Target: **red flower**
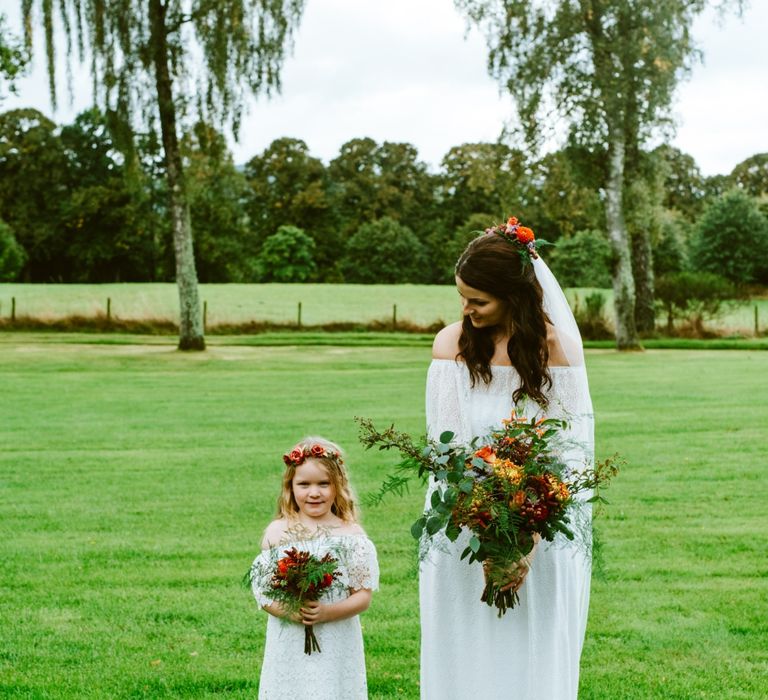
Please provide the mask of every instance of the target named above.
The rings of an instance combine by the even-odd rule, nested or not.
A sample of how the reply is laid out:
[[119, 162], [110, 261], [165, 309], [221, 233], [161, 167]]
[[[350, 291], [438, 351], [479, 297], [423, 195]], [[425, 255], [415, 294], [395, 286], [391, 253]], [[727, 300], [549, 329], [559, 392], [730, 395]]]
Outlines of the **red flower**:
[[313, 457], [322, 457], [326, 456], [326, 451], [323, 445], [315, 444], [311, 446], [310, 452]]
[[302, 449], [297, 447], [292, 450], [289, 454], [284, 457], [286, 464], [290, 464], [297, 465], [301, 463], [304, 458], [304, 454]]
[[514, 226], [518, 225], [519, 222], [517, 218], [513, 216], [508, 219], [507, 225], [510, 226]]
[[333, 576], [330, 574], [326, 573], [323, 577], [322, 585], [323, 587], [327, 587], [331, 585], [333, 581]]

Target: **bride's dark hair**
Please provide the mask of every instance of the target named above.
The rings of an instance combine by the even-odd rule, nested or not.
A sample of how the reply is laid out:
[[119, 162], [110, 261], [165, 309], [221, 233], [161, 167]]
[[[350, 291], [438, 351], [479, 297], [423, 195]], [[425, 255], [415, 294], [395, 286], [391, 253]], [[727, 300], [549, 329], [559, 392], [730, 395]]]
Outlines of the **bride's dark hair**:
[[[521, 386], [512, 394], [515, 403], [526, 395], [544, 407], [548, 403], [543, 391], [551, 386], [552, 381], [548, 368], [549, 353], [547, 341], [547, 317], [543, 307], [543, 292], [531, 264], [524, 265], [518, 248], [495, 233], [486, 233], [472, 240], [456, 262], [455, 273], [466, 285], [501, 299], [506, 310], [507, 353], [512, 365], [520, 376]], [[475, 328], [466, 315], [463, 320], [458, 353], [468, 368], [473, 386], [481, 378], [487, 385], [492, 379], [491, 360], [495, 351], [494, 328]]]

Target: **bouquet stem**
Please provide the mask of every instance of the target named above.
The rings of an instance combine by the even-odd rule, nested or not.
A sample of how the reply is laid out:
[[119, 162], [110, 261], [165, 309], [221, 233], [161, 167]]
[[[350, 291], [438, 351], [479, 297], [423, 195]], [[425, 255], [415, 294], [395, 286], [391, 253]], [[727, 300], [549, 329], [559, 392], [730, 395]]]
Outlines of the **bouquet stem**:
[[304, 654], [310, 655], [314, 651], [320, 652], [321, 650], [317, 639], [314, 633], [313, 626], [308, 624], [305, 628], [305, 635]]
[[519, 596], [517, 592], [509, 589], [505, 590], [501, 590], [493, 581], [487, 580], [480, 600], [490, 606], [495, 606], [498, 611], [498, 617], [500, 618], [505, 614], [507, 610], [515, 607], [519, 602]]

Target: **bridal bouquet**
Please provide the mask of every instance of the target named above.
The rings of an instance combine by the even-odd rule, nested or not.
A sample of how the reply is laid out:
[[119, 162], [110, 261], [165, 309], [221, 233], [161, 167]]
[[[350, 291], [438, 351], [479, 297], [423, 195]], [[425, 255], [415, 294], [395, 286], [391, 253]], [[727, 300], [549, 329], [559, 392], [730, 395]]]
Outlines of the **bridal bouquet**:
[[[268, 595], [271, 599], [283, 605], [289, 613], [297, 613], [305, 602], [319, 600], [324, 591], [331, 587], [341, 574], [337, 569], [338, 560], [329, 553], [320, 558], [309, 552], [292, 548], [284, 551], [284, 556], [278, 558], [267, 574], [269, 578]], [[321, 652], [312, 625], [306, 625], [304, 652], [309, 655], [314, 651]], [[258, 570], [258, 564], [254, 565], [246, 576], [246, 582], [251, 583], [256, 579], [263, 576], [264, 572]]]
[[404, 458], [395, 474], [388, 477], [372, 500], [379, 503], [389, 492], [402, 493], [414, 472], [421, 477], [433, 476], [435, 484], [428, 506], [411, 528], [411, 534], [429, 547], [440, 533], [454, 542], [463, 528], [469, 529], [470, 538], [460, 558], [482, 562], [485, 578], [481, 601], [497, 608], [500, 617], [520, 600], [509, 584], [520, 574], [520, 566], [539, 538], [551, 542], [559, 532], [571, 541], [575, 535], [571, 519], [577, 494], [589, 493], [588, 502], [602, 500], [598, 492], [618, 471], [615, 458], [576, 471], [567, 466], [560, 455], [566, 444], [563, 436], [568, 421], [550, 418], [528, 420], [513, 413], [510, 418], [484, 438], [476, 438], [468, 445], [455, 444], [453, 432], [442, 432], [438, 441], [430, 441], [424, 446], [417, 446], [408, 435], [391, 428], [379, 433], [368, 419], [357, 419], [361, 427], [361, 441], [369, 448], [398, 449]]

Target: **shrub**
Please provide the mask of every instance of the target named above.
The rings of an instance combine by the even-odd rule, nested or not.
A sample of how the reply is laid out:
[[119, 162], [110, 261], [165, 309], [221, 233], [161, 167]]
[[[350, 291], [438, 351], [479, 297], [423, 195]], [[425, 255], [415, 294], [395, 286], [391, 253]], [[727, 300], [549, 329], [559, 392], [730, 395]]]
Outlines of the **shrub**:
[[266, 239], [256, 260], [257, 276], [260, 282], [275, 282], [296, 283], [305, 282], [314, 274], [316, 267], [314, 260], [315, 244], [314, 240], [301, 229], [293, 226], [280, 226], [276, 233]]
[[756, 201], [741, 191], [733, 190], [714, 201], [707, 209], [696, 227], [691, 246], [691, 265], [695, 270], [719, 275], [738, 285], [748, 284], [757, 280], [765, 267], [765, 261], [768, 256], [768, 221], [762, 214]]
[[573, 312], [578, 326], [583, 338], [592, 340], [607, 339], [612, 335], [604, 316], [605, 298], [603, 294], [599, 292], [595, 292], [585, 296], [583, 307], [578, 296], [574, 297]]
[[561, 238], [553, 249], [544, 248], [544, 257], [551, 258], [551, 267], [562, 287], [595, 287], [606, 288], [611, 286], [610, 264], [611, 254], [610, 245], [603, 233], [597, 230], [582, 230], [567, 238]]
[[660, 277], [656, 280], [655, 289], [656, 299], [667, 317], [667, 332], [673, 335], [675, 319], [686, 320], [698, 336], [705, 335], [704, 320], [716, 318], [724, 312], [727, 303], [736, 298], [736, 287], [728, 280], [712, 273], [690, 272], [681, 272]]
[[400, 224], [389, 217], [384, 218], [362, 225], [354, 235], [348, 240], [341, 266], [345, 281], [355, 283], [412, 283], [424, 281], [429, 277], [425, 272], [426, 262], [425, 248], [409, 227]]
[[26, 259], [26, 255], [22, 246], [17, 242], [12, 230], [6, 223], [0, 220], [0, 282], [10, 282], [15, 280], [20, 272]]

